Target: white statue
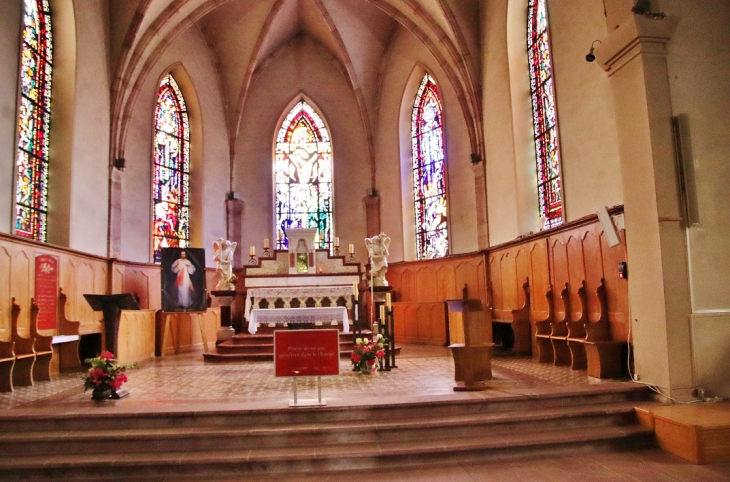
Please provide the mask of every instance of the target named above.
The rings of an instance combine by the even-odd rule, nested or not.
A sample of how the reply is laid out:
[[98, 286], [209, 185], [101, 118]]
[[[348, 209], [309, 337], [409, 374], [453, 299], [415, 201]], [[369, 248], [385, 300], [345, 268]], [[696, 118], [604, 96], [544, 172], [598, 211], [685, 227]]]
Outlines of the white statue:
[[232, 272], [232, 268], [233, 254], [237, 246], [237, 242], [231, 242], [220, 237], [214, 244], [215, 255], [213, 260], [216, 261], [216, 269], [219, 279], [215, 290], [235, 290], [235, 277]]
[[388, 248], [392, 239], [381, 232], [380, 234], [371, 238], [365, 238], [365, 244], [367, 248], [370, 260], [370, 268], [373, 286], [388, 286], [388, 281], [384, 278], [388, 267], [387, 256], [390, 254]]

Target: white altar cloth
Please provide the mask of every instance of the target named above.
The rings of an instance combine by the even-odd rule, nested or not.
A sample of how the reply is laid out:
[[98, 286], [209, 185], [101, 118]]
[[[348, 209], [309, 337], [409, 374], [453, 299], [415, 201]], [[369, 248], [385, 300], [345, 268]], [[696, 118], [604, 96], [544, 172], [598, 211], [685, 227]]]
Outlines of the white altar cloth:
[[250, 288], [247, 290], [244, 314], [248, 318], [254, 305], [258, 307], [258, 301], [264, 298], [268, 300], [273, 310], [273, 304], [279, 297], [286, 302], [284, 308], [289, 308], [289, 302], [293, 299], [298, 299], [303, 306], [307, 298], [313, 298], [320, 303], [323, 297], [329, 297], [334, 302], [337, 298], [342, 297], [346, 300], [348, 309], [352, 306], [351, 299], [353, 292], [353, 284], [348, 285], [303, 286], [297, 287], [284, 287]]
[[322, 307], [314, 308], [289, 308], [267, 309], [252, 309], [249, 319], [248, 330], [251, 335], [257, 332], [258, 323], [306, 323], [325, 322], [342, 321], [344, 333], [349, 333], [349, 321], [346, 307]]

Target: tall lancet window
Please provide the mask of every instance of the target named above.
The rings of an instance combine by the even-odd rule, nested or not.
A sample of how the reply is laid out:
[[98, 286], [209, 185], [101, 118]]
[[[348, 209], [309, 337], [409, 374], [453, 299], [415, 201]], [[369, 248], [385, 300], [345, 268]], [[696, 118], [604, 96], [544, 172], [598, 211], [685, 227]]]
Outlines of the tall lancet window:
[[24, 0], [24, 7], [21, 54], [20, 79], [21, 92], [19, 109], [17, 158], [16, 163], [16, 183], [15, 234], [46, 242], [47, 236], [48, 179], [50, 120], [51, 112], [52, 47], [51, 16], [48, 0]]
[[328, 132], [321, 118], [307, 102], [301, 100], [291, 110], [284, 119], [277, 136], [275, 152], [276, 224], [278, 249], [287, 249], [289, 241], [285, 234], [288, 228], [315, 228], [319, 231], [316, 240], [318, 248], [331, 250], [333, 237], [332, 147]]
[[543, 228], [552, 228], [563, 223], [563, 204], [560, 157], [559, 141], [548, 21], [546, 0], [529, 0], [528, 9], [527, 42], [529, 61], [530, 83], [537, 168], [537, 189], [540, 215], [542, 219]]
[[189, 242], [190, 143], [189, 123], [186, 105], [182, 93], [172, 75], [168, 74], [161, 80], [158, 91], [155, 115], [155, 132], [153, 152], [154, 166], [152, 192], [153, 190], [153, 208], [152, 217], [154, 262], [160, 262], [162, 247], [187, 247]]
[[418, 259], [426, 259], [446, 256], [449, 252], [449, 242], [448, 238], [444, 140], [441, 97], [437, 86], [431, 75], [427, 74], [423, 77], [417, 93], [412, 112], [412, 161], [415, 207], [416, 246]]

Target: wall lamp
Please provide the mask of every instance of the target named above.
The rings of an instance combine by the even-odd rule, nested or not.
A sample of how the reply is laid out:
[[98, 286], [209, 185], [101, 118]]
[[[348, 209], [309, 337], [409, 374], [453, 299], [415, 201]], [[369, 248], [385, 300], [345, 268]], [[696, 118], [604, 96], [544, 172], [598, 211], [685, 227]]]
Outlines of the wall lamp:
[[595, 47], [596, 42], [600, 44], [603, 43], [599, 40], [594, 40], [588, 53], [585, 58], [587, 62], [594, 62], [596, 58], [594, 53]]

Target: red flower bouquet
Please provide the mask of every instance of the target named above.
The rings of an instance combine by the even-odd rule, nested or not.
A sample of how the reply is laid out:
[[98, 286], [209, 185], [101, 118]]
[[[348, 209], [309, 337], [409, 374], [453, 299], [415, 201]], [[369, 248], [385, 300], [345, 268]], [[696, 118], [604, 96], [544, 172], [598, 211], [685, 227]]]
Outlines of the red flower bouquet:
[[387, 340], [383, 335], [377, 334], [376, 339], [371, 341], [367, 338], [356, 338], [351, 358], [353, 365], [353, 371], [358, 371], [362, 373], [371, 373], [377, 370], [376, 362], [380, 359], [385, 356], [385, 347]]
[[138, 368], [136, 363], [121, 364], [116, 361], [113, 354], [107, 351], [103, 351], [98, 357], [94, 358], [86, 359], [85, 363], [92, 364], [84, 383], [85, 390], [92, 389], [92, 399], [97, 400], [103, 400], [115, 397], [117, 391], [128, 379], [124, 372], [129, 369]]

